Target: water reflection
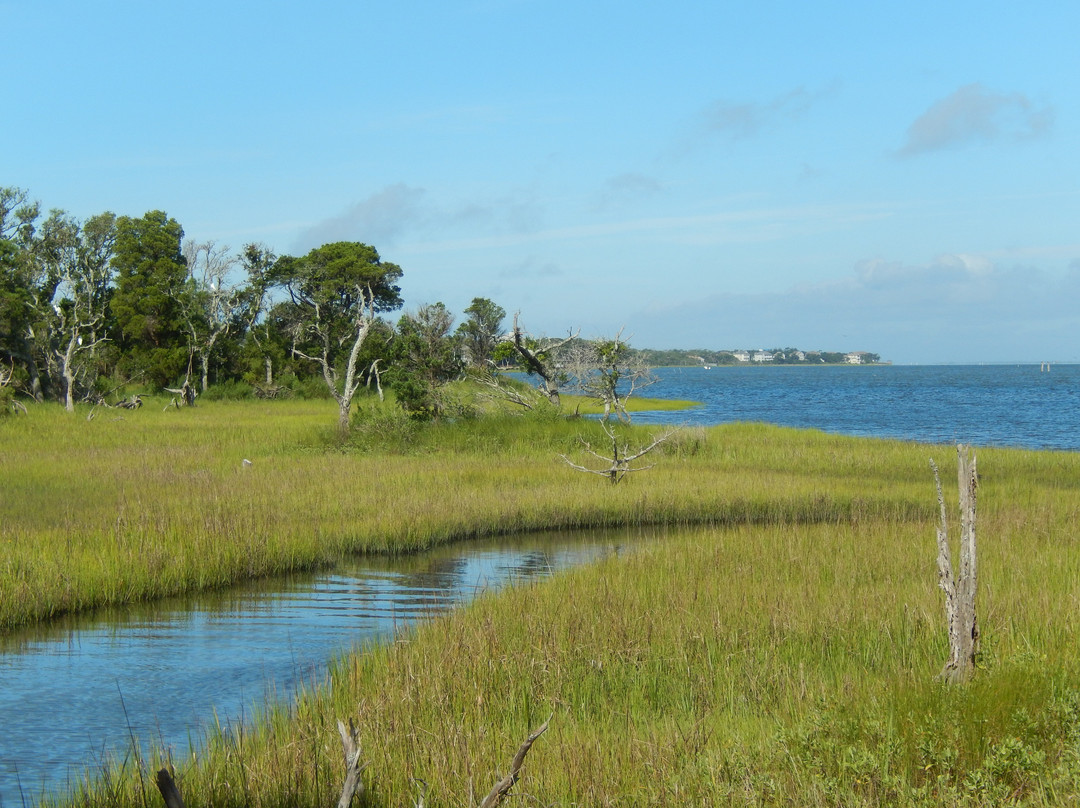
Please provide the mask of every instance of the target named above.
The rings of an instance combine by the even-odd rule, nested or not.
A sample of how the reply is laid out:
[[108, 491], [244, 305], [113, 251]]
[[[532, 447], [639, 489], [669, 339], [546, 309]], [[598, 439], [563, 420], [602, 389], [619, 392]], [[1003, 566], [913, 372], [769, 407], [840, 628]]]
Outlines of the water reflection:
[[509, 582], [530, 580], [561, 568], [617, 553], [641, 537], [637, 532], [611, 531], [545, 535], [454, 546], [404, 558], [355, 560], [325, 572], [262, 582], [232, 590], [57, 621], [42, 628], [0, 637], [0, 715], [5, 716], [0, 741], [0, 807], [63, 791], [65, 784], [108, 754], [130, 747], [130, 736], [183, 750], [215, 716], [224, 723], [239, 720], [269, 693], [288, 696], [303, 682], [319, 681], [330, 659], [355, 646], [388, 637], [401, 628]]

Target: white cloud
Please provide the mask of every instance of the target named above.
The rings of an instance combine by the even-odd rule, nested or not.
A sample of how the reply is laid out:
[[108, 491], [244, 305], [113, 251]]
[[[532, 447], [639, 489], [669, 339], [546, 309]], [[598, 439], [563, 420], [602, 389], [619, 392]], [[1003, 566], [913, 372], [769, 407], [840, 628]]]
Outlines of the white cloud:
[[980, 83], [973, 83], [960, 88], [948, 96], [934, 103], [910, 125], [904, 145], [898, 152], [898, 156], [905, 157], [980, 141], [987, 142], [1002, 139], [1025, 139], [1040, 136], [1049, 130], [1053, 120], [1053, 109], [1049, 107], [1037, 108], [1033, 102], [1021, 93], [1003, 94], [991, 92]]

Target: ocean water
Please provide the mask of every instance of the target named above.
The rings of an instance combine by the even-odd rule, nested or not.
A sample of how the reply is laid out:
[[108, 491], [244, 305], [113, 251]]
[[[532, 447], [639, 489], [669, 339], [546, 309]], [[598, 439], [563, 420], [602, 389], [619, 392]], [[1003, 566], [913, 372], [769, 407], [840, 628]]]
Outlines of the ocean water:
[[705, 368], [658, 368], [659, 382], [641, 392], [642, 396], [700, 401], [702, 405], [685, 411], [634, 413], [633, 423], [708, 425], [745, 421], [760, 422], [853, 435], [881, 437], [936, 444], [969, 443], [978, 446], [1003, 446], [1080, 451], [1080, 365], [1054, 365], [1047, 370], [1035, 365], [920, 366], [744, 366]]

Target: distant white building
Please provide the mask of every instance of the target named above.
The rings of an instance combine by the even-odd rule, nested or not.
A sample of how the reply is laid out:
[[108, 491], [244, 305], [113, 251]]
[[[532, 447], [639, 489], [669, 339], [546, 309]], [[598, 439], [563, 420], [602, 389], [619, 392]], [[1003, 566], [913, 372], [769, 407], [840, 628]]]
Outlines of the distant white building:
[[758, 351], [754, 353], [752, 358], [754, 362], [767, 362], [774, 361], [774, 355], [770, 353], [762, 351]]
[[747, 351], [740, 350], [732, 352], [732, 354], [737, 361], [742, 362], [746, 362], [750, 361], [750, 355]]
[[845, 355], [845, 362], [849, 364], [862, 364], [866, 355], [866, 352], [851, 352], [846, 354]]

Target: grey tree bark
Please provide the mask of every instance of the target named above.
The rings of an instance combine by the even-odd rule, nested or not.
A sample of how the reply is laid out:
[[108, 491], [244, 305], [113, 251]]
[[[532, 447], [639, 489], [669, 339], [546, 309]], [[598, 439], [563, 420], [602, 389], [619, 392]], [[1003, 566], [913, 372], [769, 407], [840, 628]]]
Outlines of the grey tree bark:
[[980, 633], [975, 605], [977, 590], [976, 535], [976, 512], [978, 477], [975, 457], [968, 446], [957, 445], [960, 522], [959, 553], [959, 569], [954, 573], [951, 559], [946, 508], [937, 466], [930, 460], [934, 474], [940, 514], [940, 522], [937, 533], [939, 585], [945, 594], [945, 610], [949, 641], [949, 656], [940, 676], [950, 682], [964, 682], [974, 673]]

